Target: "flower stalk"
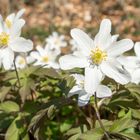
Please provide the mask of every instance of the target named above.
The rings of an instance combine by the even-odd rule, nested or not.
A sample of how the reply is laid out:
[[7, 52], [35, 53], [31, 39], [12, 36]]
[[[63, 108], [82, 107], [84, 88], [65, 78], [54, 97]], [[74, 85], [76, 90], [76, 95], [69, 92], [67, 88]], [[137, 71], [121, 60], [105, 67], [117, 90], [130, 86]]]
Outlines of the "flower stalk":
[[105, 135], [108, 140], [110, 140], [110, 137], [103, 124], [101, 120], [99, 110], [97, 100], [97, 96], [95, 91], [94, 97], [95, 101], [94, 107], [98, 121], [100, 126], [104, 132]]
[[18, 73], [15, 61], [15, 58], [13, 62], [15, 70], [18, 83], [19, 89], [21, 86], [20, 79]]

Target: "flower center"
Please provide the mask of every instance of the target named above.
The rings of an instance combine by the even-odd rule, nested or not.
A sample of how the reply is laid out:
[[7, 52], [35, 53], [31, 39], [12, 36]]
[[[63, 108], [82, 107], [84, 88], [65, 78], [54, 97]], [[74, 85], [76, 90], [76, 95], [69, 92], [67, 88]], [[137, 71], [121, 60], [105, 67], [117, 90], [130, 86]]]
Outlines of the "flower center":
[[12, 24], [10, 20], [6, 19], [5, 22], [6, 26], [9, 28], [11, 28]]
[[102, 51], [100, 48], [97, 47], [91, 51], [90, 57], [93, 63], [97, 65], [101, 64], [102, 61], [106, 60], [107, 56], [107, 53]]
[[43, 58], [42, 56], [42, 62], [43, 62], [47, 63], [49, 59], [48, 60], [48, 56], [44, 56]]
[[9, 37], [10, 38], [8, 34], [4, 32], [3, 31], [0, 35], [0, 46], [7, 46], [9, 41]]

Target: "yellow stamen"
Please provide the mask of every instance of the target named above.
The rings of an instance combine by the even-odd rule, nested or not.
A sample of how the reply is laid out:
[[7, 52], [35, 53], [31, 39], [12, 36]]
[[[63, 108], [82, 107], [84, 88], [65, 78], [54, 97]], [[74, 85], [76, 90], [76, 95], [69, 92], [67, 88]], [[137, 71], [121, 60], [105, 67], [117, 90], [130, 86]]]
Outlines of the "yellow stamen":
[[48, 56], [44, 56], [43, 58], [42, 56], [42, 62], [43, 62], [47, 63], [49, 59], [48, 60]]
[[90, 56], [93, 63], [97, 65], [101, 64], [102, 61], [106, 60], [107, 56], [107, 53], [101, 50], [100, 48], [96, 47], [93, 51], [92, 49]]
[[0, 46], [7, 46], [9, 41], [9, 37], [10, 38], [8, 34], [4, 32], [3, 31], [0, 35]]
[[6, 26], [9, 28], [11, 28], [12, 24], [10, 20], [6, 19], [5, 22]]

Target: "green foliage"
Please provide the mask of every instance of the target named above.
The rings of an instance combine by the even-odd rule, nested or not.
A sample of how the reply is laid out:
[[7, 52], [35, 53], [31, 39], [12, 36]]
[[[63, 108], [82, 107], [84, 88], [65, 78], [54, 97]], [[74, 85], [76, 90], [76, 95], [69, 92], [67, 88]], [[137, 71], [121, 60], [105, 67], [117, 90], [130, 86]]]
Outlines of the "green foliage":
[[[6, 140], [30, 140], [30, 137], [35, 138], [38, 140], [51, 139], [58, 140], [56, 139], [81, 140], [106, 140], [106, 137], [97, 119], [93, 104], [95, 103], [94, 96], [91, 99], [90, 103], [84, 107], [78, 108], [77, 103], [76, 96], [67, 99], [67, 95], [70, 89], [75, 85], [75, 81], [71, 74], [76, 72], [83, 73], [82, 70], [75, 69], [72, 71], [57, 71], [53, 69], [44, 68], [37, 66], [30, 66], [26, 68], [18, 71], [19, 78], [20, 82], [20, 87], [15, 72], [16, 71], [0, 72], [1, 81], [0, 82], [1, 86], [0, 91], [0, 133], [5, 135]], [[120, 86], [116, 85], [112, 80], [110, 84], [106, 79], [105, 83], [110, 86], [114, 94], [113, 96], [104, 100], [98, 99], [99, 104], [100, 102], [100, 108], [101, 120], [105, 129], [109, 133], [110, 139], [125, 140], [139, 140], [140, 138], [140, 95], [140, 89], [139, 85], [131, 84], [124, 86]], [[4, 136], [0, 136], [1, 139], [4, 139]]]

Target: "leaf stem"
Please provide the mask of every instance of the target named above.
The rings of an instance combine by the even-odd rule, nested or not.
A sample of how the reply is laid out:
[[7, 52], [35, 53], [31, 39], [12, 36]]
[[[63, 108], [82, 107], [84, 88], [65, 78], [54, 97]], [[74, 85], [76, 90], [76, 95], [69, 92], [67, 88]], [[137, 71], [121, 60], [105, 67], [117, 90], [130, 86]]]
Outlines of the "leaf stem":
[[100, 126], [104, 132], [105, 136], [106, 136], [107, 140], [110, 140], [110, 137], [103, 124], [101, 120], [99, 110], [97, 100], [97, 98], [96, 91], [94, 95], [95, 101], [95, 105], [94, 106], [97, 118], [100, 125]]

